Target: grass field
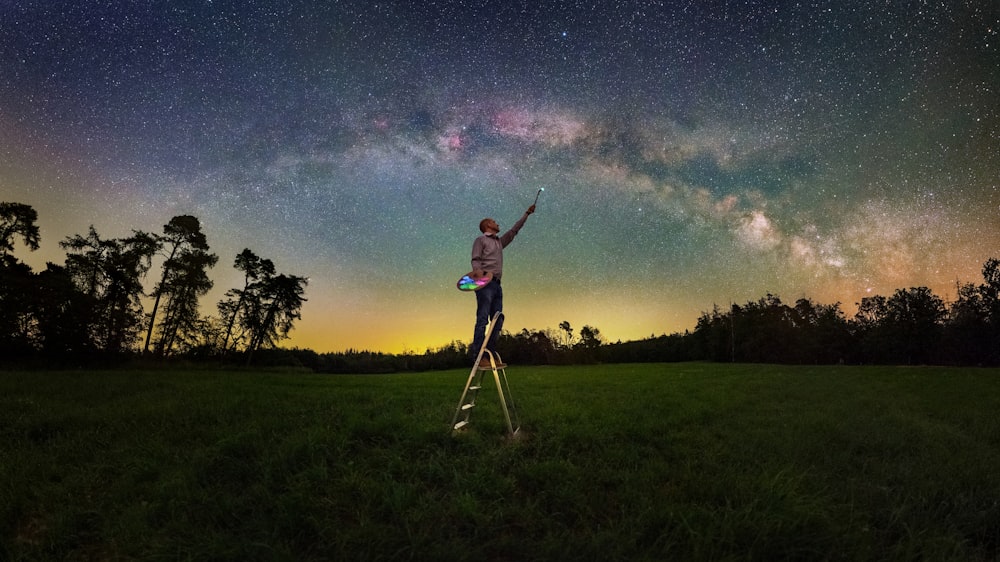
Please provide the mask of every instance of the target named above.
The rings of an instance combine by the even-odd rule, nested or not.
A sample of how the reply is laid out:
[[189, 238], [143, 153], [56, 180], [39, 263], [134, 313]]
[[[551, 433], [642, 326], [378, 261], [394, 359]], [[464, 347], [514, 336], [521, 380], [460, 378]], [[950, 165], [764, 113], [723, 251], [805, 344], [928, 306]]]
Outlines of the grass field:
[[512, 367], [507, 371], [523, 425], [523, 438], [509, 442], [492, 382], [483, 391], [469, 431], [454, 436], [447, 431], [466, 377], [466, 371], [380, 376], [327, 376], [286, 373], [192, 371], [0, 372], [0, 560], [902, 560], [997, 560], [1000, 553], [1000, 370], [935, 368], [792, 367], [698, 364]]

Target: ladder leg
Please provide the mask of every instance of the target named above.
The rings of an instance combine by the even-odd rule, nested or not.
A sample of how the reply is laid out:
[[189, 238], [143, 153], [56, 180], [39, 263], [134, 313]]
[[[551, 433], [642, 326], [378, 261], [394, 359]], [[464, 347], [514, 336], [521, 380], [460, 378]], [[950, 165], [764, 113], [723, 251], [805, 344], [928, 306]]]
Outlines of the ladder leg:
[[[501, 377], [506, 382], [505, 368], [496, 369], [496, 364], [501, 362], [499, 355], [488, 352], [492, 361], [496, 361], [494, 363], [493, 373], [502, 409], [506, 423], [509, 435], [513, 436], [520, 428], [519, 421], [517, 430], [513, 426], [511, 414], [505, 394], [504, 385], [501, 381]], [[509, 407], [513, 408], [513, 402], [511, 402]], [[509, 395], [509, 384], [507, 391]]]
[[512, 436], [516, 434], [520, 429], [520, 422], [516, 404], [511, 391], [508, 378], [504, 369], [499, 369], [499, 382], [503, 385], [498, 384], [498, 389], [502, 389], [501, 402], [504, 407], [504, 411], [508, 421], [508, 428]]
[[[481, 371], [479, 364], [485, 354], [488, 355], [495, 372], [495, 363], [493, 359], [493, 354], [486, 349], [494, 329], [498, 324], [502, 324], [502, 312], [498, 312], [489, 322], [482, 345], [477, 355], [471, 370], [451, 424], [453, 432], [468, 425], [471, 415], [471, 411], [474, 407], [478, 392], [481, 387]], [[464, 419], [459, 419], [464, 413]]]

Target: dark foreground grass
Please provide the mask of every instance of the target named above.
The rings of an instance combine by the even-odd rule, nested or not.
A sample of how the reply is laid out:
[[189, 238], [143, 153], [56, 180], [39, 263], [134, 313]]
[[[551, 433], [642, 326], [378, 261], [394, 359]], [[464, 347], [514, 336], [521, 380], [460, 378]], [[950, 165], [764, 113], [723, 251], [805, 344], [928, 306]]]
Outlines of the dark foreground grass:
[[0, 372], [0, 560], [681, 560], [996, 560], [1000, 553], [1000, 370], [931, 368], [809, 368], [699, 364], [549, 368], [509, 368], [509, 376], [524, 426], [522, 439], [508, 442], [493, 386], [484, 390], [470, 430], [454, 437], [447, 431], [467, 373], [455, 371], [414, 375], [344, 376], [235, 372]]

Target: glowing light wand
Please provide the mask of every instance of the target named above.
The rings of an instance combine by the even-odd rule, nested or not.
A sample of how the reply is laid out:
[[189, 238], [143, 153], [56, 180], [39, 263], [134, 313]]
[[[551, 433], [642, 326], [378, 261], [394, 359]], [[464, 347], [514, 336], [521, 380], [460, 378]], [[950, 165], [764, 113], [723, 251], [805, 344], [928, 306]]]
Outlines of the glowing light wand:
[[533, 205], [536, 205], [537, 203], [538, 197], [540, 194], [540, 193], [544, 191], [544, 187], [542, 187], [537, 190]]

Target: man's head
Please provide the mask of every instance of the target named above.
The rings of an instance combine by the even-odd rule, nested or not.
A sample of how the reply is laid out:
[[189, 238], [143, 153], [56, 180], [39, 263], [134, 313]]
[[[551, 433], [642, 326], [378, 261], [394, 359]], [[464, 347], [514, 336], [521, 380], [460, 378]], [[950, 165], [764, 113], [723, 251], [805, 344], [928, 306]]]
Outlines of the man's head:
[[490, 218], [485, 218], [480, 222], [479, 227], [481, 232], [486, 233], [490, 233], [495, 234], [499, 233], [500, 228], [494, 219]]

